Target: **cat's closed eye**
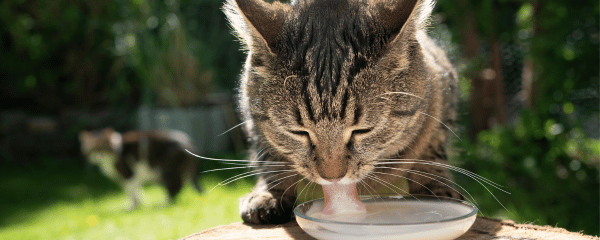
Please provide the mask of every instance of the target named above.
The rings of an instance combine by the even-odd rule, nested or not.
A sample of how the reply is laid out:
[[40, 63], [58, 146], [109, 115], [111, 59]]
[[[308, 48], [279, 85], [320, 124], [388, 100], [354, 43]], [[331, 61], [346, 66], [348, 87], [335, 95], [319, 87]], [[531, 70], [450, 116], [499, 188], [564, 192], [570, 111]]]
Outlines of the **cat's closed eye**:
[[309, 138], [310, 136], [308, 132], [303, 130], [290, 130], [289, 132], [292, 134], [297, 136]]
[[370, 128], [367, 128], [363, 129], [357, 129], [352, 131], [352, 134], [353, 136], [358, 135], [362, 135], [370, 132], [373, 130]]
[[362, 138], [366, 137], [372, 130], [372, 128], [360, 128], [358, 129], [352, 130], [349, 137], [346, 142], [349, 143], [358, 139], [359, 140]]

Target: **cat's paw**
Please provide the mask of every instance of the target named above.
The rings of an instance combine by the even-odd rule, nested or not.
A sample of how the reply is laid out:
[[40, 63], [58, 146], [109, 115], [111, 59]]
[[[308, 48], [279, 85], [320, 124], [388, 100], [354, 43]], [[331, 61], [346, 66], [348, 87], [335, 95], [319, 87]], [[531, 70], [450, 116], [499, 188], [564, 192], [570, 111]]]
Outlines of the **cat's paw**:
[[268, 192], [264, 191], [262, 192], [253, 192], [240, 199], [239, 210], [240, 208], [240, 214], [244, 222], [256, 224], [279, 224], [291, 221], [293, 204], [295, 199], [291, 196], [287, 195], [282, 196], [276, 192]]

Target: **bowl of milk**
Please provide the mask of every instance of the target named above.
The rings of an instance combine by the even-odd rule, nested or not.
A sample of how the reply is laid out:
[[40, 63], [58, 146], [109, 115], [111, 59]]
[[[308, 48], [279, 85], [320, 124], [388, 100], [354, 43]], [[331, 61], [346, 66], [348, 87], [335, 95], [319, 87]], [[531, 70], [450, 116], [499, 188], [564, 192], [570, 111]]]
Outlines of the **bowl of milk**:
[[426, 239], [445, 240], [455, 239], [464, 234], [475, 221], [478, 210], [474, 205], [466, 201], [443, 197], [427, 196], [370, 196], [360, 195], [360, 200], [366, 206], [366, 212], [331, 215], [322, 213], [325, 203], [323, 198], [305, 202], [297, 206], [294, 210], [298, 224], [305, 232], [317, 239], [339, 239], [350, 240], [357, 239], [422, 240]]

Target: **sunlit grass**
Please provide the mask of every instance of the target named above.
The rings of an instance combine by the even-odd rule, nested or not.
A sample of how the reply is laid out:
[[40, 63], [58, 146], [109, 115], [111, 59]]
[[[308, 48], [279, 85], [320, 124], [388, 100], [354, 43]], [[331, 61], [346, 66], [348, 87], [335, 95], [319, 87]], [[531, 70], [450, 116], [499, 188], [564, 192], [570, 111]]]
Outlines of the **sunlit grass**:
[[[56, 173], [44, 173], [36, 176], [35, 171], [25, 176], [25, 172], [1, 179], [0, 194], [9, 198], [0, 201], [4, 209], [12, 207], [12, 211], [0, 213], [0, 239], [177, 239], [216, 226], [241, 221], [238, 212], [238, 198], [252, 190], [252, 180], [237, 181], [226, 186], [220, 186], [208, 193], [224, 177], [215, 175], [207, 175], [202, 178], [201, 183], [205, 190], [202, 194], [197, 193], [188, 183], [171, 205], [164, 205], [166, 191], [158, 185], [148, 185], [144, 187], [143, 206], [133, 211], [128, 210], [128, 197], [114, 184], [107, 179], [97, 174], [73, 173], [61, 172]], [[65, 181], [60, 180], [67, 177]]]

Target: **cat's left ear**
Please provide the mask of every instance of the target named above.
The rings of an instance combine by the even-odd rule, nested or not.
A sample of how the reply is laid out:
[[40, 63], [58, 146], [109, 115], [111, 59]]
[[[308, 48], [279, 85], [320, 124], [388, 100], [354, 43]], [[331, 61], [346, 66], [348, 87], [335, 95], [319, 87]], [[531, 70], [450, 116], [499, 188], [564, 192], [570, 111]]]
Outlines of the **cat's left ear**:
[[267, 47], [269, 52], [274, 53], [274, 42], [283, 29], [283, 25], [287, 15], [292, 11], [291, 6], [275, 1], [272, 3], [268, 3], [262, 0], [227, 0], [224, 10], [232, 26], [237, 34], [249, 49]]
[[374, 14], [385, 30], [393, 36], [394, 40], [404, 33], [412, 34], [418, 29], [422, 29], [427, 27], [429, 17], [434, 7], [435, 2], [432, 0], [370, 0], [371, 4], [373, 7]]
[[115, 132], [114, 128], [110, 127], [108, 127], [103, 130], [103, 131], [105, 135], [110, 136]]

